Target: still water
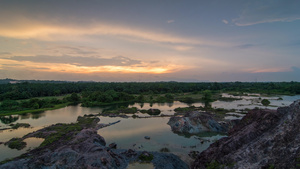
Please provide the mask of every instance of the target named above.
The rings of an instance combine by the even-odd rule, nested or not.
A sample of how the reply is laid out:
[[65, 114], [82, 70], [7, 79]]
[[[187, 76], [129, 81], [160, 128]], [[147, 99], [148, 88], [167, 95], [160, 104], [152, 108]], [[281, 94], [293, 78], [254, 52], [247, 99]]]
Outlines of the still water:
[[[197, 151], [203, 151], [214, 141], [224, 136], [217, 133], [203, 133], [197, 136], [189, 136], [179, 135], [172, 132], [170, 127], [167, 123], [169, 119], [168, 117], [136, 118], [112, 118], [99, 116], [100, 120], [100, 123], [108, 123], [120, 120], [120, 122], [114, 125], [98, 130], [98, 133], [105, 138], [107, 144], [114, 142], [117, 144], [118, 148], [153, 151], [159, 151], [163, 148], [167, 148], [172, 153], [176, 154], [184, 161], [189, 162], [188, 152], [192, 150]], [[136, 107], [139, 109], [143, 109], [156, 108], [161, 110], [161, 114], [170, 115], [175, 114], [174, 109], [180, 107], [188, 107], [190, 105], [176, 101], [172, 103], [161, 103], [157, 104], [141, 103], [136, 103], [128, 105], [117, 105], [92, 108], [81, 107], [80, 105], [67, 107], [55, 110], [47, 111], [40, 113], [15, 116], [9, 116], [0, 118], [0, 129], [10, 128], [9, 124], [14, 123], [28, 123], [32, 126], [29, 128], [25, 128], [0, 130], [0, 142], [5, 142], [14, 137], [21, 137], [29, 133], [50, 125], [58, 123], [68, 123], [75, 122], [78, 116], [82, 116], [86, 114], [97, 114], [107, 110], [115, 109], [121, 106]], [[258, 102], [259, 96], [242, 96], [240, 100], [228, 102], [222, 101], [217, 101], [212, 103], [212, 107], [231, 109], [240, 109], [260, 107], [265, 108]], [[10, 158], [18, 156], [35, 147], [39, 146], [43, 139], [34, 138], [30, 138], [25, 140], [28, 146], [22, 150], [11, 149], [3, 144], [0, 145], [0, 161]], [[261, 99], [267, 98], [271, 101], [271, 105], [266, 108], [275, 109], [279, 106], [288, 105], [300, 98], [299, 94], [298, 96], [279, 96], [284, 100], [278, 100], [278, 97], [261, 97]], [[201, 103], [194, 103], [193, 105], [197, 107], [204, 105]], [[235, 97], [233, 96], [224, 94], [224, 97]], [[149, 136], [151, 139], [145, 139], [144, 136]], [[131, 164], [132, 167], [140, 164]], [[228, 118], [230, 119], [230, 114], [228, 114]], [[199, 139], [204, 140], [206, 141], [200, 141]]]

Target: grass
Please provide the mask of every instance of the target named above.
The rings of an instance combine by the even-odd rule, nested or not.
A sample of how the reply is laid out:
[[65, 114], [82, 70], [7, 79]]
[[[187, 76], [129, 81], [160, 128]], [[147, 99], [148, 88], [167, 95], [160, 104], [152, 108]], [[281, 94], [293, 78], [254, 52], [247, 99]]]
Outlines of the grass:
[[144, 110], [144, 109], [139, 111], [142, 113], [146, 113], [150, 115], [158, 115], [162, 112], [158, 109], [152, 109]]
[[[78, 132], [82, 130], [82, 128], [80, 124], [78, 123], [73, 123], [71, 124], [62, 124], [58, 126], [54, 126], [54, 127], [50, 129], [56, 132], [54, 133], [53, 133], [46, 137], [44, 141], [41, 143], [40, 147], [46, 146], [52, 144], [54, 142], [62, 139], [62, 141], [67, 141], [71, 139], [72, 137], [73, 136], [67, 134], [74, 132], [73, 133], [73, 134], [77, 134]], [[88, 123], [87, 121], [86, 123]]]
[[12, 126], [12, 129], [17, 129], [21, 127], [28, 128], [30, 127], [30, 124], [26, 123], [18, 123], [10, 125]]
[[141, 153], [143, 154], [140, 154], [138, 158], [142, 161], [145, 162], [151, 162], [153, 159], [153, 155], [149, 153], [145, 152]]
[[105, 111], [101, 113], [104, 114], [133, 114], [137, 113], [138, 109], [135, 107], [128, 108], [126, 107], [121, 106], [121, 107], [115, 110]]
[[93, 103], [92, 101], [92, 105], [87, 105], [86, 103], [82, 102], [82, 107], [92, 107], [107, 106], [117, 104], [133, 103], [135, 102], [134, 100], [130, 100], [128, 101], [116, 101], [107, 103], [94, 101]]
[[94, 123], [95, 118], [81, 117], [79, 116], [76, 123], [66, 124], [60, 124], [53, 126], [50, 127], [46, 130], [52, 131], [56, 131], [48, 136], [46, 137], [41, 136], [46, 139], [41, 143], [40, 147], [48, 146], [49, 145], [59, 140], [63, 142], [68, 141], [73, 138], [73, 136], [80, 132], [84, 127], [88, 127], [94, 124], [93, 121]]
[[164, 147], [165, 148], [161, 148], [160, 151], [161, 152], [170, 152], [170, 150], [168, 148]]
[[22, 138], [13, 138], [10, 140], [6, 143], [5, 143], [9, 148], [14, 149], [20, 150], [26, 147], [26, 143], [24, 142]]
[[53, 110], [65, 107], [69, 105], [71, 103], [69, 102], [67, 103], [65, 103], [54, 105], [54, 107], [48, 108], [34, 109], [28, 110], [24, 110], [12, 112], [7, 112], [7, 111], [0, 113], [0, 116], [14, 115], [18, 115], [30, 113], [38, 113], [43, 112], [49, 110]]
[[70, 94], [66, 95], [58, 96], [49, 96], [39, 97], [35, 97], [27, 99], [16, 100], [19, 101], [27, 101], [31, 99], [51, 99], [55, 98], [56, 99], [61, 100], [65, 97], [72, 95]]

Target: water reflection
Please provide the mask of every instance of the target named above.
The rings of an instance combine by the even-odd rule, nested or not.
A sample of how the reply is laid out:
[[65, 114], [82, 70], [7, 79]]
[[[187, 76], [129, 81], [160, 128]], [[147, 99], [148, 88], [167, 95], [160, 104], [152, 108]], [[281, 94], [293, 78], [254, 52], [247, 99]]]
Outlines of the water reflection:
[[144, 104], [145, 103], [138, 103], [141, 108], [143, 108]]
[[[98, 130], [99, 134], [103, 136], [107, 143], [116, 142], [119, 148], [130, 148], [138, 150], [158, 151], [162, 148], [166, 147], [173, 153], [180, 156], [183, 160], [188, 157], [184, 156], [191, 150], [201, 151], [205, 149], [215, 140], [223, 136], [218, 134], [210, 135], [205, 135], [191, 136], [174, 134], [168, 124], [169, 117], [159, 118], [136, 119], [130, 118], [126, 119], [118, 118], [100, 117], [101, 123], [110, 123], [121, 119], [121, 122], [112, 126]], [[152, 103], [134, 103], [120, 104], [89, 108], [78, 105], [76, 106], [70, 106], [55, 110], [47, 111], [41, 113], [21, 115], [22, 116], [8, 116], [0, 117], [1, 128], [8, 128], [10, 123], [28, 123], [33, 127], [29, 128], [21, 128], [14, 130], [5, 130], [0, 132], [0, 142], [5, 142], [14, 137], [21, 137], [29, 133], [50, 125], [58, 123], [71, 123], [76, 121], [78, 116], [82, 116], [85, 114], [98, 114], [106, 110], [113, 110], [122, 106], [125, 107], [136, 107], [139, 109], [145, 109], [147, 110], [151, 108], [161, 110], [161, 113], [167, 115], [174, 115], [174, 109], [180, 107], [188, 107], [191, 105], [196, 107], [205, 106], [205, 103], [196, 103], [190, 104], [182, 103], [178, 101], [174, 101], [173, 103], [166, 103], [162, 104]], [[252, 96], [237, 96], [243, 100], [237, 100], [229, 102], [221, 101], [216, 101], [212, 103], [212, 107], [230, 109], [240, 109], [260, 107], [265, 108], [258, 102], [253, 101], [259, 98], [263, 99], [265, 98], [270, 100], [273, 107], [268, 106], [268, 108], [277, 109], [276, 106], [289, 105], [295, 100], [300, 99], [300, 95], [294, 96], [286, 96], [264, 97], [251, 95]], [[20, 155], [20, 152], [16, 150], [12, 150], [2, 144], [0, 148], [1, 155], [0, 160]], [[199, 141], [199, 137], [209, 141], [202, 143]], [[144, 136], [148, 136], [152, 139], [148, 140], [144, 139]], [[228, 114], [229, 115], [233, 118], [236, 115]], [[278, 97], [280, 97], [284, 100], [278, 100]], [[225, 95], [222, 97], [229, 96], [231, 95]]]
[[19, 118], [19, 116], [15, 116], [9, 115], [11, 116], [1, 116], [0, 119], [1, 123], [5, 124], [9, 124], [14, 122], [18, 120]]
[[34, 119], [38, 119], [42, 117], [45, 117], [46, 115], [46, 113], [44, 112], [35, 112], [37, 113], [32, 113], [32, 114], [31, 118]]
[[[0, 151], [1, 149], [0, 157], [0, 161], [18, 156], [27, 152], [28, 151], [33, 149], [39, 146], [44, 140], [45, 139], [37, 138], [28, 138], [23, 141], [27, 144], [25, 148], [21, 150], [11, 149], [7, 146], [3, 145], [5, 144], [0, 145]], [[3, 153], [4, 152], [6, 153]]]
[[181, 133], [173, 132], [176, 134], [180, 136], [182, 136], [186, 138], [196, 137], [200, 138], [198, 137], [206, 137], [221, 136], [226, 136], [226, 134], [219, 133], [217, 132], [211, 132], [205, 131], [203, 132], [202, 132], [198, 134]]
[[128, 169], [142, 169], [140, 168], [145, 169], [154, 169], [155, 168], [152, 163], [130, 163], [127, 168]]
[[147, 110], [151, 108], [153, 109], [157, 109], [161, 110], [161, 114], [168, 115], [173, 115], [175, 113], [174, 110], [175, 108], [182, 107], [189, 107], [189, 105], [198, 106], [203, 106], [203, 103], [196, 103], [190, 104], [184, 103], [177, 101], [172, 102], [174, 103], [146, 103], [140, 104], [142, 103], [136, 103], [129, 106], [130, 107], [137, 107], [139, 109], [143, 109]]
[[[208, 147], [211, 143], [213, 141], [223, 137], [223, 136], [218, 133], [204, 133], [201, 135], [194, 136], [196, 135], [181, 135], [175, 134], [171, 131], [171, 127], [167, 123], [170, 119], [166, 117], [156, 117], [158, 118], [139, 119], [135, 119], [131, 118], [127, 119], [121, 119], [121, 122], [109, 127], [98, 130], [98, 133], [105, 138], [107, 144], [114, 142], [118, 144], [118, 148], [131, 149], [142, 151], [158, 151], [162, 148], [168, 148], [172, 154], [173, 153], [180, 155], [184, 159], [188, 159], [187, 154], [192, 150], [202, 151]], [[149, 140], [144, 138], [145, 136], [149, 136], [151, 138]], [[109, 118], [106, 117], [99, 117], [104, 120]], [[207, 141], [201, 143], [200, 138]]]

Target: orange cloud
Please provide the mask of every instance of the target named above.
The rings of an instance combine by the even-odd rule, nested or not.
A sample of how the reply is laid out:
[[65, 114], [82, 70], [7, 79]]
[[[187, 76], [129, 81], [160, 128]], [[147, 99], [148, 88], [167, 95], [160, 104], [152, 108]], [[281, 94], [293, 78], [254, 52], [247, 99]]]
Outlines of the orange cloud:
[[[0, 59], [0, 63], [7, 63], [5, 64], [0, 64], [0, 69], [5, 69], [5, 67], [9, 67], [11, 68], [16, 67], [19, 69], [23, 69], [47, 72], [59, 72], [76, 73], [80, 74], [97, 73], [106, 73], [104, 72], [113, 73], [142, 73], [157, 74], [170, 73], [178, 71], [184, 69], [184, 68], [185, 67], [172, 64], [164, 65], [165, 66], [157, 65], [153, 65], [145, 63], [139, 64], [141, 65], [123, 66], [78, 66], [69, 64], [45, 63], [38, 63], [27, 61], [21, 61], [23, 62], [3, 59]], [[10, 66], [6, 65], [10, 64]]]
[[[19, 19], [13, 23], [7, 24], [3, 24], [0, 28], [0, 36], [7, 37], [23, 39], [35, 39], [51, 41], [62, 40], [86, 40], [88, 37], [85, 35], [96, 35], [94, 36], [103, 35], [107, 35], [128, 40], [129, 41], [139, 41], [172, 44], [176, 45], [175, 49], [184, 50], [188, 49], [194, 45], [200, 45], [223, 46], [228, 46], [228, 43], [224, 43], [205, 39], [202, 40], [198, 38], [189, 38], [163, 32], [156, 32], [152, 30], [141, 29], [122, 25], [115, 25], [103, 23], [92, 23], [88, 25], [64, 25], [63, 23], [59, 24], [43, 23], [39, 21], [30, 20], [26, 18], [21, 18], [23, 20]], [[183, 45], [184, 43], [184, 47], [180, 46], [178, 48], [178, 44]]]
[[265, 73], [280, 72], [287, 72], [292, 70], [285, 68], [268, 68], [262, 69], [256, 68], [253, 68], [245, 70], [246, 72], [253, 73]]
[[27, 20], [20, 23], [12, 27], [8, 27], [2, 26], [0, 29], [0, 36], [25, 39], [30, 38], [46, 40], [56, 40], [62, 37], [71, 36], [94, 35], [105, 35], [122, 36], [141, 39], [158, 42], [175, 43], [180, 43], [195, 44], [200, 43], [196, 40], [179, 37], [177, 36], [165, 34], [144, 30], [135, 29], [128, 27], [118, 25], [98, 24], [94, 24], [89, 26], [77, 27], [79, 26], [58, 25], [54, 25], [37, 22], [31, 20]]
[[146, 67], [126, 66], [104, 66], [92, 67], [88, 67], [69, 65], [56, 65], [58, 66], [52, 65], [51, 67], [47, 67], [50, 69], [42, 69], [40, 68], [42, 67], [38, 67], [35, 69], [40, 69], [43, 71], [58, 72], [78, 73], [84, 74], [87, 73], [107, 72], [112, 73], [146, 73], [155, 74], [170, 73], [176, 71], [176, 70], [174, 65], [169, 65], [162, 67]]

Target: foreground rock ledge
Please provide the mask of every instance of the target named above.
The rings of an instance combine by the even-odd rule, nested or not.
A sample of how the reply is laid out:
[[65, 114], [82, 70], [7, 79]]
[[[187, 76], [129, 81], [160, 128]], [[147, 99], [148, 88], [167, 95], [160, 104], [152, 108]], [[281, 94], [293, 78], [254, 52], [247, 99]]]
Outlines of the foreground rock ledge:
[[[22, 139], [33, 137], [46, 138], [39, 148], [34, 149], [27, 153], [15, 158], [11, 161], [9, 161], [4, 164], [0, 165], [0, 168], [11, 169], [16, 169], [20, 168], [24, 169], [29, 168], [62, 168], [60, 169], [69, 168], [98, 168], [109, 169], [118, 168], [125, 169], [130, 162], [139, 161], [139, 156], [146, 152], [133, 151], [135, 150], [113, 149], [107, 147], [104, 138], [97, 134], [97, 130], [102, 127], [106, 127], [107, 125], [98, 124], [99, 118], [84, 116], [86, 117], [78, 117], [77, 123], [67, 124], [56, 124], [26, 135]], [[188, 165], [186, 164], [175, 155], [155, 152], [150, 152], [153, 156], [152, 163], [157, 168], [188, 168]]]
[[192, 165], [192, 168], [206, 168], [214, 166], [221, 168], [300, 168], [300, 100], [294, 101], [294, 103], [287, 107], [279, 108], [277, 110], [252, 110], [233, 128], [229, 132], [229, 136], [221, 139], [210, 145], [208, 149], [199, 154], [197, 158]]

